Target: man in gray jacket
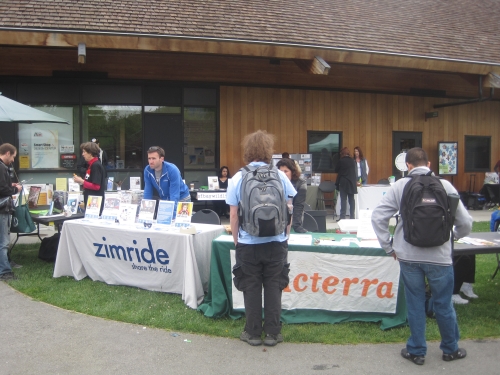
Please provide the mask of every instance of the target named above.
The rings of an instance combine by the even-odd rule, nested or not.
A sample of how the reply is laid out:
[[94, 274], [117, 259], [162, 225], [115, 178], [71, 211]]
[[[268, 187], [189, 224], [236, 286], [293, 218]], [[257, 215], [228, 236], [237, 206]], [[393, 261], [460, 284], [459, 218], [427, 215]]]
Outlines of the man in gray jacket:
[[[372, 224], [381, 246], [387, 253], [399, 261], [401, 272], [401, 277], [404, 283], [409, 325], [411, 334], [406, 346], [401, 352], [402, 356], [418, 365], [424, 365], [427, 348], [425, 333], [426, 327], [425, 298], [426, 278], [430, 287], [434, 303], [433, 307], [440, 332], [442, 338], [440, 348], [443, 352], [442, 360], [449, 361], [466, 357], [466, 351], [458, 347], [459, 333], [455, 311], [451, 301], [452, 297], [454, 282], [452, 259], [452, 245], [450, 241], [440, 246], [430, 247], [417, 247], [412, 245], [404, 240], [403, 225], [401, 221], [395, 228], [394, 238], [392, 244], [389, 229], [389, 221], [393, 215], [399, 211], [404, 188], [411, 178], [402, 178], [396, 182], [383, 198], [372, 214]], [[406, 162], [410, 175], [421, 175], [429, 172], [430, 163], [424, 150], [420, 148], [412, 148], [406, 155]], [[460, 201], [456, 212], [454, 234], [456, 239], [468, 235], [472, 226], [472, 219]], [[447, 180], [440, 180], [448, 194], [457, 194], [456, 190]]]

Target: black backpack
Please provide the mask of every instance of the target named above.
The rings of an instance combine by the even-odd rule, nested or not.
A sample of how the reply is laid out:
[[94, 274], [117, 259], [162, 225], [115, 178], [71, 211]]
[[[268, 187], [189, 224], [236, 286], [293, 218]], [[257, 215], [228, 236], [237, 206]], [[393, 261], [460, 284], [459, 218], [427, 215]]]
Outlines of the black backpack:
[[57, 233], [52, 236], [43, 238], [40, 245], [39, 250], [38, 258], [45, 261], [50, 262], [55, 262], [57, 254], [58, 246], [60, 237], [60, 233]]
[[246, 166], [240, 170], [242, 174], [242, 180], [240, 192], [240, 201], [238, 207], [239, 226], [246, 232], [255, 237], [266, 237], [278, 235], [284, 233], [289, 221], [288, 209], [282, 181], [279, 175], [277, 168], [269, 165], [256, 167], [252, 166]]
[[410, 180], [404, 188], [401, 201], [400, 212], [403, 222], [403, 231], [405, 241], [415, 246], [422, 247], [430, 247], [439, 246], [449, 241], [453, 221], [449, 206], [448, 195], [439, 178], [431, 175], [432, 171], [424, 175], [419, 175], [407, 176]]

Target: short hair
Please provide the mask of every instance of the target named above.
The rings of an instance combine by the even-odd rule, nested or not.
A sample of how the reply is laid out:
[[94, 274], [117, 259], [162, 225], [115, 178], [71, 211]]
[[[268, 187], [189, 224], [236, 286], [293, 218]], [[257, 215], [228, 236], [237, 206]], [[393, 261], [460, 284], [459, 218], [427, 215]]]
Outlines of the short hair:
[[[364, 156], [362, 151], [360, 147], [359, 146], [355, 146], [357, 147], [354, 147], [354, 151], [357, 150], [358, 150], [359, 154], [359, 158], [362, 159], [364, 159]], [[353, 159], [355, 156], [356, 155], [353, 155]]]
[[300, 178], [300, 174], [295, 163], [295, 161], [289, 158], [282, 158], [277, 162], [276, 166], [279, 170], [281, 166], [284, 166], [288, 168], [292, 173], [292, 175], [291, 180], [295, 181], [299, 179]]
[[0, 155], [4, 155], [8, 153], [12, 154], [10, 155], [17, 154], [17, 148], [11, 144], [9, 143], [4, 143], [0, 145]]
[[283, 154], [282, 152], [282, 158], [290, 158], [290, 154], [288, 152], [284, 152]]
[[148, 154], [156, 152], [157, 154], [158, 152], [159, 157], [165, 157], [165, 153], [164, 149], [158, 146], [151, 146], [147, 151]]
[[423, 149], [419, 147], [416, 147], [409, 150], [406, 155], [406, 163], [411, 164], [413, 167], [426, 166], [428, 165], [428, 157], [426, 153]]
[[95, 157], [98, 157], [100, 154], [100, 149], [99, 147], [96, 143], [92, 142], [85, 142], [79, 147], [83, 150]]
[[349, 147], [343, 147], [340, 151], [340, 157], [342, 157], [349, 156], [350, 158], [350, 152], [348, 148]]
[[269, 163], [271, 162], [272, 157], [274, 149], [274, 137], [272, 134], [268, 134], [265, 130], [259, 130], [255, 132], [245, 136], [242, 142], [243, 154], [243, 160], [248, 164], [254, 161], [259, 161]]
[[225, 168], [227, 171], [227, 178], [231, 178], [230, 172], [228, 167], [226, 166], [222, 166], [219, 171], [218, 177], [222, 177], [222, 172]]

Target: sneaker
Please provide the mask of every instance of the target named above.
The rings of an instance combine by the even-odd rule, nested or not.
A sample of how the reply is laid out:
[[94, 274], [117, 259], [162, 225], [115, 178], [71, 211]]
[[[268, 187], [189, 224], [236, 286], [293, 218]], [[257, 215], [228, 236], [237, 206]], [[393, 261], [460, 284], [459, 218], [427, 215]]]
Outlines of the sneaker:
[[0, 281], [5, 281], [16, 280], [19, 278], [12, 272], [8, 272], [1, 275], [0, 276]]
[[462, 348], [459, 348], [458, 350], [453, 353], [449, 354], [443, 353], [442, 359], [445, 361], [453, 361], [453, 360], [465, 358], [467, 354], [466, 350]]
[[455, 304], [468, 304], [469, 302], [469, 301], [463, 298], [458, 294], [453, 294], [452, 297], [452, 302]]
[[403, 348], [401, 351], [401, 355], [402, 357], [411, 361], [415, 364], [418, 365], [424, 365], [425, 361], [425, 357], [424, 356], [420, 356], [414, 355], [408, 352], [406, 348]]
[[10, 264], [11, 268], [22, 268], [23, 266], [14, 262], [15, 261], [10, 261]]
[[276, 335], [270, 334], [266, 334], [266, 335], [264, 339], [264, 345], [269, 346], [274, 346], [278, 344], [279, 343], [283, 342], [283, 337], [281, 333], [280, 333]]
[[260, 336], [252, 336], [248, 333], [245, 331], [243, 331], [240, 336], [240, 340], [247, 342], [250, 345], [254, 346], [258, 346], [262, 344], [262, 340]]
[[464, 282], [460, 290], [466, 297], [471, 298], [478, 298], [478, 294], [477, 296], [473, 291], [473, 289], [472, 284]]

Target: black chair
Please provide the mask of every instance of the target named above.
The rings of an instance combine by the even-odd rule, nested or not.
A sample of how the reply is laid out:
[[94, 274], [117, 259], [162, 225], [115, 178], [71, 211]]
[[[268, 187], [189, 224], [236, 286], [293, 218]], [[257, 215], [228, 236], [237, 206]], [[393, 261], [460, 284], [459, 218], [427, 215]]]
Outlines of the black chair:
[[[331, 204], [333, 211], [333, 217], [335, 220], [336, 214], [336, 205], [337, 201], [336, 186], [334, 182], [328, 180], [320, 183], [318, 187], [318, 194], [316, 206], [316, 209], [325, 209], [328, 204]], [[325, 198], [325, 193], [333, 193], [332, 198]], [[320, 204], [321, 201], [321, 206]]]
[[312, 211], [312, 210], [311, 206], [307, 203], [304, 203], [304, 211]]
[[219, 216], [213, 211], [209, 209], [203, 209], [199, 211], [198, 211], [193, 215], [191, 219], [191, 223], [197, 223], [208, 224], [219, 225], [221, 224]]
[[482, 194], [484, 194], [486, 199], [486, 204], [488, 208], [491, 208], [499, 204], [500, 204], [500, 185], [496, 184], [485, 184], [484, 187], [486, 191]]
[[310, 232], [318, 232], [318, 225], [316, 221], [313, 216], [306, 212], [304, 212], [303, 223], [303, 228]]
[[387, 185], [391, 185], [390, 184], [388, 179], [380, 179], [377, 184]]

